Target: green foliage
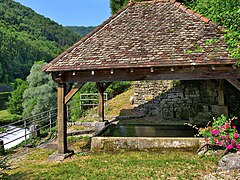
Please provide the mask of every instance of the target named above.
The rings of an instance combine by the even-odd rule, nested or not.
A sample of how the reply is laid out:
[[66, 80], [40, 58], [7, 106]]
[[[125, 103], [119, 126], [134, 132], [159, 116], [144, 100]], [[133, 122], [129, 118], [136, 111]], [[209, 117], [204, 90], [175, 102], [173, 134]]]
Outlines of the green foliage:
[[28, 87], [27, 82], [20, 79], [16, 79], [14, 84], [14, 88], [15, 87], [17, 88], [12, 92], [10, 97], [9, 98], [9, 102], [7, 103], [8, 109], [8, 110], [11, 114], [15, 114], [22, 115], [23, 111], [23, 105], [22, 107], [23, 99], [23, 94], [24, 92], [27, 88]]
[[113, 15], [115, 13], [126, 5], [127, 5], [127, 4], [129, 0], [110, 0], [110, 7]]
[[11, 93], [9, 92], [2, 92], [4, 93], [0, 93], [0, 110], [2, 110], [6, 109], [6, 102], [7, 102], [9, 97]]
[[[77, 94], [73, 97], [73, 101], [70, 101], [70, 109], [71, 107], [70, 114], [70, 120], [72, 121], [76, 121], [79, 117], [84, 115], [86, 111], [89, 107], [87, 106], [82, 106], [82, 109], [80, 109], [80, 94], [92, 93], [96, 93], [98, 92], [97, 88], [96, 83], [87, 82], [84, 86], [83, 86]], [[126, 81], [124, 82], [114, 82], [109, 86], [105, 92], [106, 93], [108, 94], [108, 99], [111, 99], [117, 95], [122, 93], [128, 89], [132, 84], [131, 82]], [[84, 103], [83, 101], [82, 103]], [[95, 101], [94, 103], [96, 103]]]
[[19, 120], [20, 118], [21, 120], [21, 116], [15, 114], [11, 114], [7, 111], [9, 110], [3, 110], [1, 111], [0, 112], [0, 125], [10, 124], [9, 123]]
[[226, 41], [228, 45], [228, 49], [231, 54], [232, 58], [235, 58], [237, 60], [236, 63], [238, 66], [240, 62], [239, 63], [240, 53], [240, 30], [238, 31], [229, 31], [231, 30], [227, 31], [227, 35], [226, 33], [225, 36], [224, 35]]
[[108, 94], [109, 99], [111, 99], [117, 95], [122, 93], [128, 89], [132, 84], [132, 82], [126, 81], [122, 81], [120, 82], [114, 82], [109, 86], [105, 92]]
[[47, 75], [47, 74], [41, 71], [42, 67], [47, 64], [43, 61], [39, 61], [34, 64], [31, 69], [30, 74], [27, 78], [28, 88], [24, 91], [23, 96], [23, 105], [24, 109], [23, 114], [25, 117], [37, 114], [41, 112], [49, 110], [52, 107], [56, 107], [57, 105], [57, 88], [55, 83], [52, 79], [51, 75]]
[[1, 0], [0, 7], [0, 76], [0, 82], [11, 82], [17, 78], [25, 79], [28, 74], [31, 67], [35, 61], [44, 60], [48, 61], [52, 59], [63, 51], [66, 47], [71, 45], [81, 37], [60, 25], [54, 22], [49, 19], [37, 14], [32, 10], [12, 0]]
[[[8, 160], [5, 158], [0, 158], [0, 179], [7, 179], [7, 174], [2, 172], [4, 171], [3, 170], [7, 168], [6, 162], [7, 163], [6, 161]], [[2, 151], [0, 148], [0, 156]]]
[[81, 26], [67, 26], [65, 27], [74, 32], [76, 32], [74, 33], [81, 35], [79, 36], [84, 36], [88, 34], [90, 32], [96, 27], [92, 26], [87, 26], [89, 27]]
[[7, 132], [6, 131], [6, 128], [2, 127], [0, 127], [0, 134], [3, 133]]
[[240, 20], [239, 22], [240, 16], [240, 1], [238, 0], [197, 0], [193, 5], [194, 9], [201, 13], [203, 15], [209, 18], [215, 22], [223, 26], [235, 31], [239, 31], [240, 25]]
[[[113, 15], [115, 13], [124, 7], [129, 3], [129, 0], [110, 0], [110, 7]], [[145, 0], [132, 0], [133, 4], [134, 2], [138, 2], [147, 1]]]

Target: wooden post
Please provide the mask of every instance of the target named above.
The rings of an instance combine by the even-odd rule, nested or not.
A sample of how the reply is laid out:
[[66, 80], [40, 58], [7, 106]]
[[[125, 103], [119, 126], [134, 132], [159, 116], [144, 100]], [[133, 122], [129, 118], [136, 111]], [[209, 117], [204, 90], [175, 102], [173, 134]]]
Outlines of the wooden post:
[[67, 84], [62, 83], [58, 83], [58, 153], [61, 154], [65, 154], [67, 151], [67, 113], [65, 101], [66, 85]]
[[99, 102], [98, 111], [99, 117], [99, 121], [102, 122], [104, 121], [104, 92], [111, 84], [111, 82], [109, 82], [105, 84], [102, 82], [98, 82], [96, 83], [99, 94]]
[[223, 106], [225, 105], [224, 100], [224, 80], [220, 80], [219, 86], [218, 89], [218, 105]]
[[102, 91], [100, 92], [99, 93], [99, 109], [98, 107], [99, 120], [100, 122], [104, 122], [104, 92]]

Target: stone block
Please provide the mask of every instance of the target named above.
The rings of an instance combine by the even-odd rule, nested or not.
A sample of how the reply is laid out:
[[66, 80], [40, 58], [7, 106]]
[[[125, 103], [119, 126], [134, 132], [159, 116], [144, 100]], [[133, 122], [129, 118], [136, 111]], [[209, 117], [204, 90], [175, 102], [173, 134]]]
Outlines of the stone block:
[[174, 117], [174, 113], [173, 108], [164, 108], [163, 111], [163, 118], [168, 119], [173, 119]]
[[185, 98], [184, 97], [183, 93], [182, 92], [178, 92], [177, 94], [176, 92], [176, 96], [181, 99]]
[[209, 106], [211, 107], [211, 111], [214, 116], [221, 116], [222, 114], [227, 115], [228, 115], [228, 107], [226, 106], [214, 105]]
[[96, 122], [95, 125], [95, 133], [97, 133], [101, 131], [101, 129], [102, 131], [105, 126], [106, 126], [106, 122]]
[[189, 109], [185, 107], [180, 107], [182, 108], [177, 108], [176, 113], [176, 118], [184, 120], [188, 120], [190, 115], [189, 113]]
[[33, 138], [39, 137], [40, 135], [40, 130], [39, 125], [35, 124], [33, 124], [29, 126], [30, 137], [31, 136]]
[[202, 138], [162, 138], [156, 137], [152, 138], [148, 137], [94, 137], [92, 138], [91, 147], [91, 151], [95, 152], [100, 151], [109, 151], [130, 150], [157, 150], [165, 148], [179, 148], [194, 147], [199, 146], [199, 142], [202, 141]]
[[239, 153], [232, 153], [228, 154], [223, 157], [222, 158], [219, 162], [219, 167], [218, 165], [217, 171], [227, 170], [240, 169], [240, 157]]

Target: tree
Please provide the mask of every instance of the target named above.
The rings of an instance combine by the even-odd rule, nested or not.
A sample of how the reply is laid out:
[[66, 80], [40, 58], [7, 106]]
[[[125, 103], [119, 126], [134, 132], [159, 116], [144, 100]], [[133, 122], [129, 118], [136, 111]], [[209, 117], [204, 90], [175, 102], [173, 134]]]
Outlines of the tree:
[[35, 13], [34, 11], [12, 0], [1, 0], [0, 5], [0, 75], [0, 82], [8, 83], [13, 81], [17, 78], [26, 79], [30, 69], [35, 61], [45, 60], [48, 62], [59, 54], [68, 47], [77, 41], [80, 37], [80, 36], [60, 25], [45, 17]]
[[57, 88], [56, 84], [52, 79], [51, 75], [46, 74], [41, 70], [44, 65], [46, 65], [46, 63], [42, 61], [38, 61], [40, 62], [35, 62], [30, 71], [30, 74], [27, 78], [28, 88], [24, 91], [23, 96], [23, 105], [24, 111], [23, 109], [23, 114], [25, 117], [33, 115], [49, 110], [53, 107], [57, 107]]
[[127, 4], [129, 0], [110, 0], [110, 7], [113, 15], [115, 13], [122, 8]]
[[23, 113], [23, 105], [22, 107], [23, 99], [23, 94], [25, 90], [26, 90], [28, 86], [27, 87], [27, 82], [22, 80], [23, 79], [16, 79], [14, 85], [15, 89], [11, 94], [10, 99], [9, 97], [9, 102], [7, 103], [8, 109], [8, 110], [11, 114], [15, 114], [20, 115]]

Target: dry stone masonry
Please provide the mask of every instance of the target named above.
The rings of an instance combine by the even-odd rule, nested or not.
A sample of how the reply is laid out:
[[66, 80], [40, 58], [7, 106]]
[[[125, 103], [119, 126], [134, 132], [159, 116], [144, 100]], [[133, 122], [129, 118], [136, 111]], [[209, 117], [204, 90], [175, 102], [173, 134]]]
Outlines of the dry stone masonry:
[[[134, 96], [135, 107], [147, 112], [148, 116], [154, 116], [158, 117], [162, 121], [181, 121], [190, 122], [196, 124], [204, 124], [211, 120], [211, 116], [218, 116], [222, 114], [228, 114], [228, 107], [224, 105], [219, 105], [219, 80], [197, 81], [172, 81], [167, 80], [163, 81], [137, 81], [135, 84], [135, 91]], [[232, 99], [239, 99], [234, 92], [232, 87], [229, 88], [230, 85], [225, 83], [223, 90], [225, 97], [225, 102], [229, 104]], [[229, 105], [231, 114], [234, 111], [230, 105]], [[235, 106], [235, 110], [240, 108]]]

